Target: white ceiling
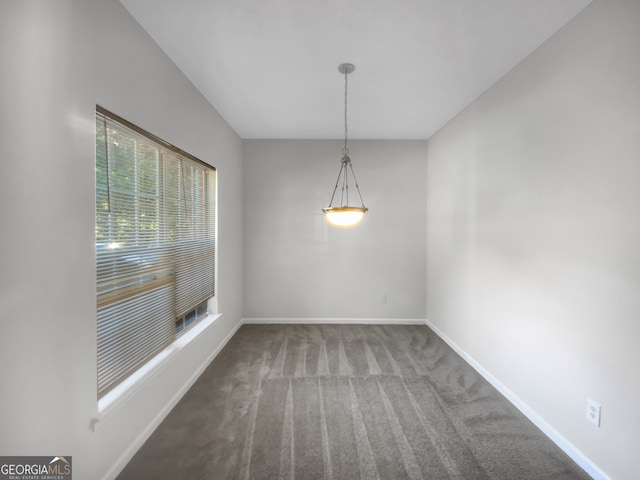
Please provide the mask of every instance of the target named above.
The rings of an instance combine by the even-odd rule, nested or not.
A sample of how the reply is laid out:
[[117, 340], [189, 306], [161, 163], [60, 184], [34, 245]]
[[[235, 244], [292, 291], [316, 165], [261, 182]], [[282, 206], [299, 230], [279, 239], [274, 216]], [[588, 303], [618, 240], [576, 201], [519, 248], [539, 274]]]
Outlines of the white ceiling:
[[592, 0], [120, 0], [126, 8], [240, 136], [246, 138], [323, 139], [343, 137], [343, 77], [337, 70], [339, 63], [352, 62], [357, 68], [349, 77], [349, 137], [365, 139], [426, 139], [584, 8]]

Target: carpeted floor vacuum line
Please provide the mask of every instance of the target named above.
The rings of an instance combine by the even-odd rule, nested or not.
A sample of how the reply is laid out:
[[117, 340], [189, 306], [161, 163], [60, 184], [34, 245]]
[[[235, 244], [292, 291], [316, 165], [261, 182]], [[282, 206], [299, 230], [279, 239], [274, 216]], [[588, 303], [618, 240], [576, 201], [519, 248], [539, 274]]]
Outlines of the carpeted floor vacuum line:
[[450, 479], [455, 480], [585, 480], [590, 478], [426, 326], [376, 325], [244, 325], [120, 474], [119, 480], [185, 480], [200, 479], [259, 480], [263, 479], [382, 480]]

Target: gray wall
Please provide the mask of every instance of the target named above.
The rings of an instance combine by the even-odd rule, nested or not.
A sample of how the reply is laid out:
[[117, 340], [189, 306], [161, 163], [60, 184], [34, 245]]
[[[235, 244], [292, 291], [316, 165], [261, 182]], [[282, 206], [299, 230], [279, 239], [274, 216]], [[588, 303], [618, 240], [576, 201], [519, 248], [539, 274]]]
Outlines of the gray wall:
[[[244, 317], [297, 318], [349, 318], [424, 319], [426, 278], [425, 271], [426, 209], [425, 202], [427, 141], [350, 141], [350, 155], [365, 204], [370, 210], [361, 224], [351, 229], [338, 229], [327, 224], [320, 209], [328, 205], [340, 165], [342, 143], [338, 141], [245, 140], [243, 144], [245, 205], [245, 278]], [[387, 303], [380, 303], [384, 295]]]
[[[631, 0], [600, 0], [590, 6], [429, 140], [427, 179], [427, 270], [428, 320], [614, 479], [640, 479], [640, 417], [638, 406], [640, 395], [640, 216], [637, 209], [640, 204], [640, 2]], [[602, 404], [602, 426], [598, 429], [585, 420], [587, 397]]]
[[[2, 220], [0, 280], [1, 331], [0, 336], [0, 453], [4, 455], [73, 455], [74, 479], [99, 479], [126, 460], [169, 403], [241, 318], [242, 274], [242, 222], [241, 141], [116, 0], [98, 1], [4, 0], [0, 5], [0, 50], [1, 67], [0, 102], [0, 216]], [[219, 168], [219, 310], [224, 314], [138, 391], [104, 418], [95, 433], [88, 427], [97, 414], [96, 379], [95, 232], [95, 107], [97, 103]]]

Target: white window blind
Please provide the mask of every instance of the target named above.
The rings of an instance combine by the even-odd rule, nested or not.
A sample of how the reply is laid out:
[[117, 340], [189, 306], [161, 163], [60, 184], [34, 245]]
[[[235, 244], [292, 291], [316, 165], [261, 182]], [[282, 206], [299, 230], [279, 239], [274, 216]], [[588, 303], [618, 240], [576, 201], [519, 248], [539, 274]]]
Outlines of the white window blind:
[[98, 395], [102, 396], [174, 340], [176, 335], [176, 324], [186, 316], [192, 319], [206, 311], [201, 306], [215, 294], [215, 214], [216, 182], [215, 169], [98, 106], [96, 116], [96, 231]]

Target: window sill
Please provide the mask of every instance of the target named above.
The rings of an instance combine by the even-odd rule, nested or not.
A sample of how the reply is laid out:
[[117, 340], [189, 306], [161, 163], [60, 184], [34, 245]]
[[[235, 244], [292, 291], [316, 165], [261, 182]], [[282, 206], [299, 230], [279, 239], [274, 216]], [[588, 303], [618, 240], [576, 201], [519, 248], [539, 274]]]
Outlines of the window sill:
[[205, 330], [217, 320], [222, 314], [210, 314], [199, 321], [186, 330], [173, 342], [164, 350], [154, 357], [120, 384], [113, 389], [98, 400], [98, 412], [97, 416], [91, 420], [90, 427], [92, 431], [98, 430], [100, 424], [109, 414], [115, 410], [124, 402], [144, 386], [146, 382], [157, 375], [171, 359], [175, 358], [181, 351], [185, 347], [194, 340]]

